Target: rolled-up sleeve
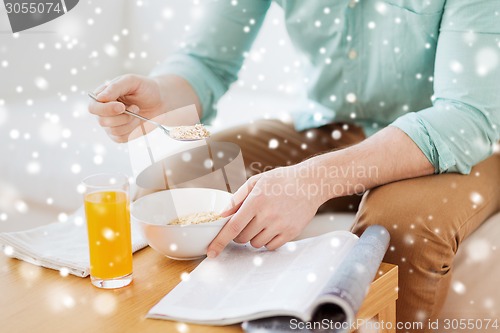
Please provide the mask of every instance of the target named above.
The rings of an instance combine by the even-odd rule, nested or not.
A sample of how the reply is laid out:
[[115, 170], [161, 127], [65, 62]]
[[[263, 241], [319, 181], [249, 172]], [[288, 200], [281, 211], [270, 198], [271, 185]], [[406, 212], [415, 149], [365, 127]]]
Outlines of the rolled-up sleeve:
[[438, 42], [434, 79], [434, 97], [433, 106], [427, 109], [404, 115], [391, 124], [405, 132], [418, 146], [435, 168], [435, 173], [454, 172], [468, 174], [473, 166], [491, 155], [495, 145], [500, 139], [500, 8], [498, 0], [448, 0], [443, 15]]
[[188, 81], [199, 98], [203, 109], [203, 122], [208, 122], [216, 115], [216, 104], [219, 99], [229, 88], [230, 84], [237, 80], [237, 74], [241, 67], [244, 59], [244, 53], [249, 50], [265, 17], [267, 11], [270, 5], [271, 0], [240, 0], [236, 1], [224, 0], [213, 0], [204, 2], [201, 9], [201, 16], [193, 26], [186, 37], [184, 46], [170, 56], [152, 71], [151, 76], [168, 75], [178, 75]]

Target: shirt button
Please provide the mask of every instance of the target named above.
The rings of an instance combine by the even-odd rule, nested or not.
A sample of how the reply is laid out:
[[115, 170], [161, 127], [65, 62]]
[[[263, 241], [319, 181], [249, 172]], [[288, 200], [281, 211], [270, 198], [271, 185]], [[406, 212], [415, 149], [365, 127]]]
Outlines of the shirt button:
[[357, 58], [358, 55], [356, 51], [354, 50], [350, 50], [348, 54], [349, 59], [353, 60]]

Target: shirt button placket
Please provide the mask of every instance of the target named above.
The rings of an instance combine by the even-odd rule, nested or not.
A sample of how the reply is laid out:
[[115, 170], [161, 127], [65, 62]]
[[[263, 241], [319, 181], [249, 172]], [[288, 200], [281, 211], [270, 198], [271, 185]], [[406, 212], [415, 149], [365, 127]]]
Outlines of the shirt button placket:
[[[345, 52], [348, 62], [345, 67], [348, 68], [348, 86], [345, 86], [349, 92], [358, 95], [359, 93], [359, 64], [356, 60], [358, 57], [358, 51], [356, 47], [360, 41], [358, 40], [362, 37], [358, 28], [358, 21], [359, 19], [356, 14], [359, 9], [359, 0], [348, 0], [348, 7], [346, 21], [347, 19], [346, 30], [346, 45], [347, 47]], [[360, 104], [355, 102], [349, 102], [354, 104], [352, 107], [356, 117], [360, 115]]]

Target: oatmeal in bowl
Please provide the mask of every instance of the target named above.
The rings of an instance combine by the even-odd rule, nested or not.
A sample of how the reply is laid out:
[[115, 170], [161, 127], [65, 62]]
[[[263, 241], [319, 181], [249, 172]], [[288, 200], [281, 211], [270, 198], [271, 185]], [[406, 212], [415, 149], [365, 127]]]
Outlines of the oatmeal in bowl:
[[200, 258], [206, 255], [207, 247], [231, 217], [221, 217], [220, 215], [231, 203], [232, 194], [221, 190], [202, 188], [180, 188], [153, 193], [136, 200], [131, 207], [131, 220], [139, 225], [149, 245], [158, 252], [170, 258], [180, 260], [188, 260]]
[[176, 218], [168, 223], [168, 225], [186, 225], [197, 224], [208, 223], [216, 221], [222, 218], [221, 215], [218, 214], [214, 212], [202, 212], [198, 213], [194, 213], [180, 217]]

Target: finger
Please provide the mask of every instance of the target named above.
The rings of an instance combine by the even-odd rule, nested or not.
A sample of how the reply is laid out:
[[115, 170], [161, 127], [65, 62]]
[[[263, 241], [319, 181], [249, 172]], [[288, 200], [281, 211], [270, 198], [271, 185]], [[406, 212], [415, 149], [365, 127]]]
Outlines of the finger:
[[115, 127], [125, 125], [131, 122], [135, 119], [137, 119], [127, 114], [119, 114], [121, 115], [111, 116], [100, 116], [98, 119], [99, 125], [103, 127]]
[[265, 227], [264, 223], [262, 223], [262, 219], [258, 219], [258, 217], [254, 217], [248, 224], [239, 234], [235, 239], [234, 237], [234, 241], [241, 244], [245, 244], [251, 240], [262, 231]]
[[209, 258], [213, 258], [219, 255], [222, 251], [233, 239], [237, 237], [240, 233], [248, 224], [255, 216], [255, 209], [254, 204], [255, 200], [246, 200], [241, 207], [226, 224], [221, 230], [215, 238], [208, 247], [207, 251], [207, 255]]
[[99, 101], [106, 102], [118, 100], [121, 96], [125, 96], [135, 91], [137, 87], [139, 80], [135, 75], [126, 75], [119, 77], [115, 80], [110, 82], [105, 88], [105, 89], [98, 94], [97, 97]]
[[140, 121], [141, 120], [135, 119], [133, 120], [127, 124], [119, 126], [105, 128], [105, 131], [111, 136], [129, 136], [130, 134], [134, 129], [140, 125]]
[[119, 143], [124, 143], [128, 142], [129, 135], [122, 136], [118, 136], [108, 135], [114, 142]]
[[123, 76], [118, 76], [112, 79], [113, 80], [108, 80], [102, 84], [97, 88], [96, 88], [93, 92], [96, 97], [103, 91], [112, 83], [116, 81], [122, 77]]
[[136, 105], [130, 105], [126, 107], [127, 111], [134, 113], [138, 113], [140, 112], [140, 108]]
[[268, 243], [265, 245], [268, 250], [275, 250], [280, 247], [284, 245], [288, 240], [285, 235], [281, 234], [280, 234], [275, 237]]
[[264, 246], [270, 242], [271, 240], [277, 236], [277, 232], [274, 230], [270, 228], [266, 228], [263, 230], [254, 237], [251, 239], [250, 243], [252, 247], [256, 248], [260, 248]]
[[246, 198], [251, 191], [253, 187], [249, 181], [248, 179], [233, 195], [231, 198], [231, 202], [223, 211], [220, 215], [223, 217], [225, 217], [229, 216], [233, 214], [239, 209]]
[[110, 82], [106, 82], [106, 83], [101, 84], [99, 87], [94, 90], [93, 89], [93, 94], [97, 96], [98, 95], [106, 88], [109, 83]]
[[123, 103], [119, 102], [108, 102], [104, 103], [93, 101], [92, 100], [89, 104], [89, 112], [96, 115], [101, 116], [109, 117], [110, 116], [115, 116], [124, 113], [125, 109], [125, 105]]
[[219, 214], [223, 217], [227, 217], [235, 213], [241, 206], [242, 202], [237, 205], [235, 205], [233, 200], [231, 198], [231, 204], [228, 208], [227, 206], [224, 211]]
[[226, 217], [236, 213], [255, 186], [261, 175], [257, 175], [250, 178], [233, 194], [230, 205], [224, 209], [222, 213], [220, 214], [222, 217]]

